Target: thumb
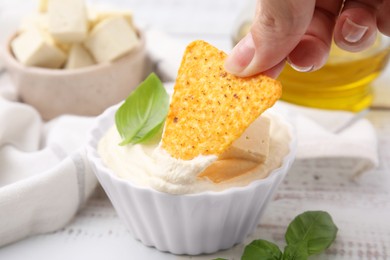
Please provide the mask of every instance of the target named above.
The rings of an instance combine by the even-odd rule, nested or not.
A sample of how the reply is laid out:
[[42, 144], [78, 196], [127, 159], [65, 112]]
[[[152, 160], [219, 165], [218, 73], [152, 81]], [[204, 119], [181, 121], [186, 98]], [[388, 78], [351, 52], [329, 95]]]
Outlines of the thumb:
[[250, 32], [235, 46], [225, 62], [225, 69], [229, 72], [238, 76], [246, 77], [270, 70], [276, 66], [280, 65], [299, 42], [306, 31], [312, 19], [315, 6], [315, 0], [258, 0], [256, 10], [256, 14], [253, 21]]

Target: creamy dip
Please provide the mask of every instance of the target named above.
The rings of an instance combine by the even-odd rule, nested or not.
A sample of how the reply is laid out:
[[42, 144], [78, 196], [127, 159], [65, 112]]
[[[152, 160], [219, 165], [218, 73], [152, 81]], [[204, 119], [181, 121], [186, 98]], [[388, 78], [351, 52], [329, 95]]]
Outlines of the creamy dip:
[[246, 173], [234, 179], [216, 184], [206, 179], [201, 179], [196, 176], [217, 159], [217, 156], [199, 156], [191, 160], [178, 160], [173, 158], [165, 151], [159, 147], [159, 141], [152, 141], [147, 144], [140, 144], [120, 146], [121, 139], [115, 126], [112, 126], [102, 138], [98, 145], [98, 152], [106, 166], [112, 170], [115, 174], [122, 178], [127, 179], [141, 186], [147, 186], [162, 192], [174, 194], [187, 194], [196, 193], [204, 191], [219, 191], [230, 187], [239, 186], [244, 186], [257, 179], [261, 179], [267, 177], [270, 172], [281, 165], [283, 158], [289, 151], [290, 136], [287, 128], [285, 124], [281, 122], [279, 117], [269, 114], [271, 123], [270, 130], [270, 141], [269, 154], [265, 161]]

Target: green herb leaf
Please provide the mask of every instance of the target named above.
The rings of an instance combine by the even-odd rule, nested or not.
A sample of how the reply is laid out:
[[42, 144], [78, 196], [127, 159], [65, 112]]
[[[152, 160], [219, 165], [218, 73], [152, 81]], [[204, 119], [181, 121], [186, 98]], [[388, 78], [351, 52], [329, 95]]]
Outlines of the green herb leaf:
[[308, 254], [307, 249], [307, 245], [305, 241], [300, 241], [302, 242], [292, 245], [287, 245], [284, 250], [283, 256], [283, 260], [307, 260], [309, 255]]
[[121, 145], [125, 145], [130, 143], [134, 144], [147, 141], [161, 131], [169, 108], [169, 96], [159, 78], [153, 73], [152, 73], [131, 93], [115, 114], [116, 127], [122, 139]]
[[304, 243], [307, 247], [307, 254], [310, 255], [316, 254], [321, 252], [330, 246], [336, 237], [338, 230], [331, 217], [327, 212], [321, 211], [307, 211], [297, 216], [290, 224], [286, 232], [285, 237], [287, 245], [292, 247], [297, 246], [301, 247]]
[[[329, 247], [336, 237], [338, 229], [331, 217], [327, 212], [321, 211], [307, 211], [297, 216], [290, 224], [285, 235], [287, 245], [284, 250], [284, 253], [281, 252], [277, 245], [274, 244], [265, 240], [255, 240], [245, 247], [241, 260], [307, 260], [310, 255], [319, 253]], [[217, 258], [216, 260], [225, 260], [227, 259]]]
[[242, 258], [242, 260], [256, 260], [260, 259], [265, 260], [281, 260], [282, 258], [282, 253], [278, 247], [278, 246], [268, 241], [264, 240], [255, 240], [245, 247], [244, 252]]

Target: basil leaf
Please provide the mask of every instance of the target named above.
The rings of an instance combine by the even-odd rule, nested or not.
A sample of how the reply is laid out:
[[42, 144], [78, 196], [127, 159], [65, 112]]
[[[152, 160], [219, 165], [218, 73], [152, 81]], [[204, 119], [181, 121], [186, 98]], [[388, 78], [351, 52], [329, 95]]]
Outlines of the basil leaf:
[[311, 255], [319, 253], [329, 247], [336, 237], [338, 229], [332, 220], [331, 216], [327, 212], [321, 211], [307, 211], [297, 216], [289, 225], [285, 235], [285, 239], [288, 246], [293, 246], [304, 242], [307, 246], [307, 251], [308, 255]]
[[160, 79], [153, 73], [152, 73], [132, 92], [121, 106], [120, 106], [115, 115], [115, 120], [117, 129], [122, 139], [121, 145], [125, 145], [130, 143], [134, 144], [147, 141], [155, 135], [161, 132], [169, 107], [169, 97]]
[[300, 241], [302, 242], [292, 245], [287, 245], [284, 250], [283, 256], [283, 260], [307, 260], [309, 255], [308, 254], [307, 249], [307, 245], [305, 241]]
[[147, 131], [149, 132], [144, 132], [141, 130], [133, 139], [132, 143], [145, 143], [145, 142], [150, 140], [153, 137], [159, 133], [161, 139], [162, 129], [164, 125], [165, 120], [158, 125], [154, 128], [149, 130], [148, 129], [143, 131]]
[[282, 253], [278, 247], [278, 246], [268, 241], [259, 239], [261, 240], [255, 240], [253, 241], [245, 247], [244, 252], [242, 256], [242, 260], [256, 260], [260, 259], [265, 260], [281, 260], [282, 258]]

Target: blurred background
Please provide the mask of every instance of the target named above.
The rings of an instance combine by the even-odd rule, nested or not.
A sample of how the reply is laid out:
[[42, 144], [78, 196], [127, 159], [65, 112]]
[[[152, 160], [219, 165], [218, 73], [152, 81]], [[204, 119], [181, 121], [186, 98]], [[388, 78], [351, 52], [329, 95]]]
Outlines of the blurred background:
[[[201, 38], [226, 51], [231, 48], [231, 36], [235, 26], [238, 16], [248, 1], [236, 0], [110, 0], [89, 0], [88, 3], [94, 6], [109, 6], [133, 10], [135, 24], [144, 27], [153, 28], [167, 33], [178, 40], [187, 43], [192, 40]], [[37, 9], [38, 4], [38, 0], [0, 0], [0, 41], [4, 42], [5, 38], [16, 29], [20, 21], [21, 17]]]
[[[170, 49], [165, 38], [160, 47], [158, 35], [153, 38], [153, 49], [159, 54], [166, 53], [160, 58], [173, 65], [164, 64], [162, 69], [173, 68], [174, 72], [179, 63], [181, 54], [187, 44], [195, 39], [202, 39], [229, 53], [234, 44], [247, 32], [248, 28], [241, 25], [249, 24], [253, 13], [255, 0], [111, 0], [87, 0], [88, 5], [99, 9], [110, 8], [128, 9], [133, 12], [134, 22], [139, 28], [160, 32], [171, 40], [172, 45]], [[381, 54], [374, 50], [368, 55], [353, 54], [340, 51], [336, 49], [336, 63], [317, 72], [309, 73], [298, 73], [287, 66], [280, 78], [284, 86], [283, 100], [301, 105], [329, 109], [338, 109], [356, 112], [370, 107], [388, 107], [390, 103], [390, 89], [383, 77], [378, 80], [371, 87], [370, 82], [380, 75], [387, 62], [390, 49], [389, 44], [390, 40], [386, 39], [386, 49], [382, 48]], [[39, 0], [0, 0], [0, 44], [4, 44], [5, 40], [17, 29], [23, 17], [38, 9]], [[329, 89], [329, 94], [323, 91], [319, 94], [318, 78], [322, 79], [323, 89]], [[171, 81], [172, 77], [162, 78], [166, 81]], [[354, 60], [362, 60], [359, 64]], [[311, 93], [309, 87], [314, 87]]]

